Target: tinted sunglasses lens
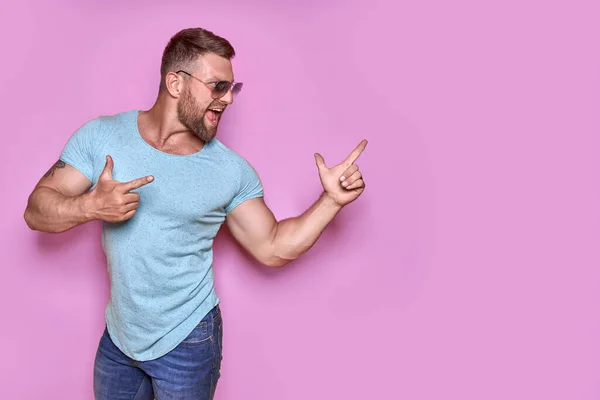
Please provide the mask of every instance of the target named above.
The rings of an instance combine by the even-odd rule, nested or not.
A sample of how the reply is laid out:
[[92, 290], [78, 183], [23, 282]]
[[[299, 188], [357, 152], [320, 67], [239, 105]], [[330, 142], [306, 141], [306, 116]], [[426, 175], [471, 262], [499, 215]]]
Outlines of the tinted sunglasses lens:
[[243, 86], [243, 83], [239, 82], [237, 83], [235, 83], [232, 90], [232, 93], [234, 96], [238, 94], [241, 90]]
[[215, 86], [213, 92], [213, 97], [217, 98], [221, 98], [222, 97], [230, 90], [231, 84], [230, 82], [224, 81], [220, 81], [215, 84]]

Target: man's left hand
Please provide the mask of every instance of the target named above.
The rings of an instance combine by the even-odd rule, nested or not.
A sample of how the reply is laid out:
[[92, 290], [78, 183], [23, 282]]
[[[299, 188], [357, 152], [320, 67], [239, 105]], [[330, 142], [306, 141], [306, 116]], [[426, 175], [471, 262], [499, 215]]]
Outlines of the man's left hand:
[[315, 153], [315, 159], [318, 169], [321, 182], [326, 194], [338, 205], [342, 207], [357, 199], [363, 192], [365, 188], [364, 178], [355, 162], [367, 146], [367, 140], [363, 140], [342, 163], [330, 168], [326, 166], [324, 159], [319, 153]]

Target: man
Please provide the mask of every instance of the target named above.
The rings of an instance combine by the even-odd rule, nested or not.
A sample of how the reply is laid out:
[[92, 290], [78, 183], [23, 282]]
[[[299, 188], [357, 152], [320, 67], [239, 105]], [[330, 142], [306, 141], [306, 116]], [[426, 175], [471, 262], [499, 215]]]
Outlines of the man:
[[30, 196], [24, 218], [31, 229], [47, 232], [61, 232], [92, 220], [103, 220], [102, 241], [110, 277], [111, 296], [106, 309], [106, 328], [99, 344], [94, 367], [94, 391], [96, 399], [212, 399], [219, 378], [222, 355], [222, 320], [213, 283], [212, 243], [221, 225], [225, 220], [234, 238], [261, 263], [273, 267], [282, 267], [310, 249], [328, 224], [343, 207], [356, 199], [364, 191], [364, 183], [355, 161], [367, 145], [365, 140], [339, 165], [328, 169], [319, 153], [314, 156], [324, 191], [317, 201], [299, 217], [278, 221], [263, 201], [263, 190], [259, 177], [248, 162], [214, 138], [222, 115], [243, 85], [234, 81], [231, 60], [235, 54], [230, 42], [206, 30], [198, 28], [183, 30], [172, 37], [163, 53], [159, 95], [153, 107], [147, 111], [130, 111], [89, 121], [70, 137], [55, 165], [42, 177]]

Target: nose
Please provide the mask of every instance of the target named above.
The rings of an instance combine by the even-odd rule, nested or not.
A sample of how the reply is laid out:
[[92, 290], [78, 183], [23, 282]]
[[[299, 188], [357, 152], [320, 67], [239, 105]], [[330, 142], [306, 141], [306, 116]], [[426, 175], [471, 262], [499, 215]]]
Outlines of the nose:
[[219, 100], [224, 102], [230, 105], [233, 103], [234, 99], [233, 94], [231, 88], [227, 93], [222, 96]]

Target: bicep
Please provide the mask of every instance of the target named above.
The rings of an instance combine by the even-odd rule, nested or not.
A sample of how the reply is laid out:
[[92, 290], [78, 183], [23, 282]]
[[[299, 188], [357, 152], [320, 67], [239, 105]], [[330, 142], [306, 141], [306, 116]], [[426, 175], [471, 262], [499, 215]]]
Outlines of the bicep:
[[81, 172], [70, 165], [59, 159], [44, 175], [40, 180], [36, 186], [36, 188], [41, 187], [46, 187], [57, 191], [67, 197], [78, 196], [85, 193], [92, 186], [92, 182]]
[[269, 256], [274, 236], [275, 236], [277, 225], [277, 221], [271, 210], [266, 205], [262, 197], [247, 200], [236, 207], [227, 215], [226, 221], [229, 229], [235, 239], [248, 251], [257, 259], [262, 262], [266, 262]]

